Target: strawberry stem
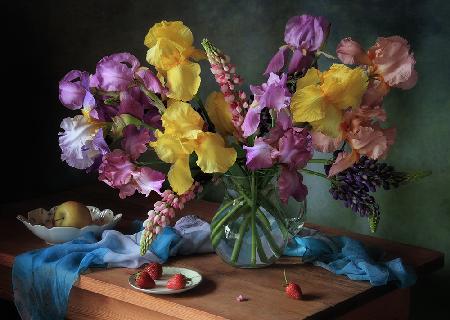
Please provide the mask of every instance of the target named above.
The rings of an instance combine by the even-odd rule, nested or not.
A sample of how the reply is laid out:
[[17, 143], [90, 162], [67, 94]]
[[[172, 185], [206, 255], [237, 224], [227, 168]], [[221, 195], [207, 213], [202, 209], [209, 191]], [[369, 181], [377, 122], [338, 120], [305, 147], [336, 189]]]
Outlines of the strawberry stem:
[[283, 272], [286, 286], [288, 283], [286, 275], [286, 271], [284, 268]]

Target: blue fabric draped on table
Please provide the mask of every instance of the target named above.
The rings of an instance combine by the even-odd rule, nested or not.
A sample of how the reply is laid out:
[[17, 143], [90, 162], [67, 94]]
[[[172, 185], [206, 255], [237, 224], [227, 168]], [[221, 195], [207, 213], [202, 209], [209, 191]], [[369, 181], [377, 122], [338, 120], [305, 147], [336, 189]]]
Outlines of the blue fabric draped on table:
[[[48, 319], [63, 319], [66, 313], [70, 291], [78, 276], [90, 267], [120, 267], [137, 268], [149, 261], [165, 262], [170, 256], [212, 252], [209, 236], [210, 228], [208, 223], [193, 216], [187, 216], [180, 219], [172, 229], [168, 227], [158, 236], [145, 256], [140, 256], [139, 243], [141, 232], [131, 235], [126, 235], [114, 230], [105, 231], [99, 241], [92, 233], [88, 233], [73, 241], [25, 253], [16, 257], [12, 273], [15, 304], [22, 318], [35, 320]], [[304, 261], [311, 262], [332, 272], [345, 275], [354, 280], [368, 280], [373, 285], [382, 285], [391, 280], [396, 280], [401, 287], [414, 284], [416, 275], [405, 267], [399, 258], [385, 262], [378, 262], [375, 256], [359, 242], [346, 237], [329, 237], [310, 229], [304, 229], [301, 235], [294, 237], [287, 246], [285, 255], [302, 257]]]

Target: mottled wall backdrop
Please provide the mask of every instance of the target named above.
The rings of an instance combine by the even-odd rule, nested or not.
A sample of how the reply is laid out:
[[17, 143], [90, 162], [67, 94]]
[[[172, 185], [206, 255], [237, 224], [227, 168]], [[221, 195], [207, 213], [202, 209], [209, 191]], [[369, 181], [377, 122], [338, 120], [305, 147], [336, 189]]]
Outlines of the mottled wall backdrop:
[[[16, 1], [7, 2], [7, 24], [3, 30], [3, 51], [7, 56], [2, 62], [4, 80], [8, 84], [3, 91], [3, 145], [2, 158], [6, 189], [1, 202], [15, 200], [86, 183], [96, 179], [60, 163], [57, 139], [59, 123], [63, 117], [73, 115], [58, 104], [58, 81], [70, 68], [93, 70], [97, 61], [106, 54], [128, 50], [144, 61], [146, 50], [143, 39], [150, 26], [159, 20], [183, 20], [193, 31], [198, 47], [202, 37], [207, 37], [231, 56], [239, 71], [249, 84], [259, 84], [265, 79], [262, 75], [267, 63], [282, 42], [284, 26], [290, 16], [305, 13], [326, 16], [333, 26], [326, 50], [332, 54], [340, 38], [351, 36], [368, 47], [380, 36], [399, 35], [408, 39], [415, 53], [419, 78], [417, 86], [411, 91], [393, 90], [385, 101], [390, 123], [398, 128], [397, 140], [387, 160], [401, 170], [428, 169], [433, 171], [433, 175], [425, 180], [394, 191], [379, 193], [378, 198], [384, 212], [377, 236], [445, 251], [450, 257], [450, 100], [449, 96], [450, 44], [450, 1], [404, 1], [400, 0], [344, 1], [319, 0], [303, 1], [198, 1], [167, 0], [155, 1], [79, 1]], [[326, 182], [307, 177], [306, 181], [310, 188], [308, 221], [369, 233], [366, 220], [357, 217], [330, 198]], [[203, 65], [201, 93], [203, 97], [216, 88], [205, 61]], [[447, 263], [447, 269], [429, 280], [438, 283], [439, 276], [450, 273], [450, 267]]]

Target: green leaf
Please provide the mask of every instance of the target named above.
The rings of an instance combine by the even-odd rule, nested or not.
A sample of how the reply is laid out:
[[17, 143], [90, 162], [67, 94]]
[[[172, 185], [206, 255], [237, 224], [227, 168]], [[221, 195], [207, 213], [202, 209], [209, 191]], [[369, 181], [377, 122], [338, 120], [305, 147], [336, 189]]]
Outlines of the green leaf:
[[127, 114], [121, 114], [121, 115], [113, 117], [112, 119], [113, 123], [111, 128], [111, 132], [112, 136], [114, 139], [118, 139], [122, 137], [123, 135], [123, 130], [126, 126], [130, 125], [134, 125], [139, 128], [141, 127], [145, 127], [152, 130], [156, 129], [148, 125], [142, 121], [131, 115]]

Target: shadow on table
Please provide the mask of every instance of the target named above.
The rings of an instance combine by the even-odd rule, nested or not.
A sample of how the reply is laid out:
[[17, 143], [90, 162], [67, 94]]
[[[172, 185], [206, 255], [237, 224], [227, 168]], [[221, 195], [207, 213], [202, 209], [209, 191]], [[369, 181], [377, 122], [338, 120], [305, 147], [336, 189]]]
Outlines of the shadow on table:
[[448, 319], [450, 312], [449, 294], [450, 288], [450, 274], [444, 270], [433, 274], [425, 276], [413, 287], [411, 299], [411, 320], [432, 319]]
[[0, 299], [0, 310], [2, 317], [2, 319], [15, 320], [19, 320], [21, 319], [16, 309], [14, 304], [10, 301]]
[[203, 277], [202, 282], [195, 288], [191, 290], [178, 294], [171, 296], [175, 298], [180, 297], [188, 296], [190, 297], [201, 296], [206, 295], [212, 292], [216, 289], [216, 285], [215, 282], [205, 277]]

